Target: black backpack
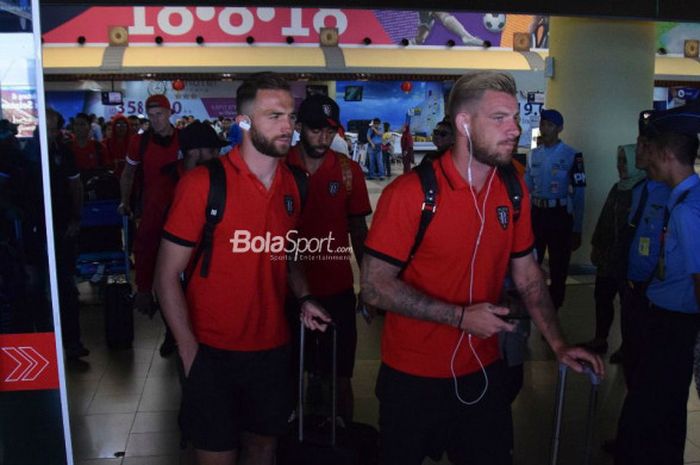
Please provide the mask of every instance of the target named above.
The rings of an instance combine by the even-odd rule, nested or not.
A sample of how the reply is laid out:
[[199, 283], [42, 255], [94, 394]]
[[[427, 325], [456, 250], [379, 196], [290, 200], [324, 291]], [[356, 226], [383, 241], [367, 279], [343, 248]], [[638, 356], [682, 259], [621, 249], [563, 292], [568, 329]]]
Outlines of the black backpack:
[[[206, 221], [203, 230], [201, 239], [186, 273], [184, 283], [186, 285], [201, 257], [202, 265], [200, 269], [200, 276], [204, 278], [208, 277], [212, 257], [213, 237], [216, 227], [223, 217], [226, 205], [226, 197], [227, 191], [225, 171], [220, 158], [216, 157], [204, 164], [208, 170], [210, 183], [205, 214]], [[308, 175], [300, 168], [290, 164], [286, 164], [293, 174], [300, 195], [302, 210], [305, 204], [308, 192]]]
[[[411, 249], [408, 260], [404, 266], [404, 270], [413, 258], [421, 243], [424, 237], [428, 227], [434, 216], [438, 206], [437, 199], [438, 190], [436, 177], [432, 162], [421, 163], [413, 169], [419, 177], [424, 196], [424, 199], [421, 206], [421, 215], [418, 230], [415, 237], [414, 243]], [[522, 199], [523, 195], [522, 188], [517, 176], [516, 170], [512, 164], [497, 167], [498, 174], [504, 182], [513, 207], [513, 218], [516, 223], [520, 216]]]

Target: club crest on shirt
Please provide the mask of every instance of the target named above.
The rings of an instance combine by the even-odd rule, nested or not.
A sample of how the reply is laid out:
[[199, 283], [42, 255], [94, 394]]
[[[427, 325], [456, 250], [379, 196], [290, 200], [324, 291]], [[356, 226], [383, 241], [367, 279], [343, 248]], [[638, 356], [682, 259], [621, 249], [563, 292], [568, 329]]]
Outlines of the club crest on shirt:
[[287, 212], [289, 216], [293, 215], [294, 211], [294, 200], [292, 195], [285, 195], [284, 198], [284, 205]]
[[328, 187], [328, 191], [331, 196], [334, 197], [338, 194], [340, 186], [340, 182], [336, 181], [330, 181]]
[[504, 230], [507, 229], [509, 222], [509, 208], [506, 206], [499, 206], [496, 210], [498, 222]]

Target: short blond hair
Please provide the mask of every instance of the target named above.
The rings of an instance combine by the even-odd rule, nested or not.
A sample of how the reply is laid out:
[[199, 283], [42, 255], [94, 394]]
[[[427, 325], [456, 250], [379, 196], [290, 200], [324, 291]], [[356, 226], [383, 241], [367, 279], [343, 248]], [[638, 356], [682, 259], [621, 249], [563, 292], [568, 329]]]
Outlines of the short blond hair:
[[481, 71], [464, 75], [456, 81], [449, 95], [447, 105], [447, 113], [453, 118], [466, 107], [477, 102], [482, 98], [485, 91], [489, 90], [506, 93], [516, 97], [516, 84], [514, 78], [508, 73], [488, 71]]

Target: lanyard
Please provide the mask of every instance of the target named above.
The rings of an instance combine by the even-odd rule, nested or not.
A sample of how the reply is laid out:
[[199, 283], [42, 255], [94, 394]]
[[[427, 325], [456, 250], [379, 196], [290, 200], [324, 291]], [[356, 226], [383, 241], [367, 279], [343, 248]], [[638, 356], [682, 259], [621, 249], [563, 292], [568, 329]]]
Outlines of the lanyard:
[[668, 228], [668, 224], [670, 220], [670, 216], [674, 208], [685, 200], [689, 193], [689, 190], [684, 191], [669, 210], [668, 206], [665, 210], [664, 221], [660, 239], [660, 252], [655, 275], [660, 280], [665, 280], [665, 250], [666, 236]]

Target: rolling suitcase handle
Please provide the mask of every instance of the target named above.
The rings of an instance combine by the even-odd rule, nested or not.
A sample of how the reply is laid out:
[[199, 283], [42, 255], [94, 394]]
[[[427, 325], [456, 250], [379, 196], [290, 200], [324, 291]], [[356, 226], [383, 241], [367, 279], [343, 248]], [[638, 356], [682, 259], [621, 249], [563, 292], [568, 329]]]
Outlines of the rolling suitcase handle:
[[[332, 368], [331, 391], [331, 403], [332, 401], [331, 412], [332, 417], [331, 424], [331, 446], [335, 447], [336, 443], [336, 393], [337, 371], [337, 329], [334, 323], [330, 322], [328, 326], [332, 331], [332, 338], [333, 342], [332, 347]], [[304, 423], [304, 392], [305, 388], [304, 377], [304, 369], [305, 327], [302, 321], [300, 327], [299, 383], [298, 414], [299, 418], [298, 425], [298, 437], [300, 444], [304, 439], [303, 427]]]
[[128, 235], [129, 227], [129, 216], [125, 215], [122, 218], [123, 240], [124, 253], [125, 265], [125, 270], [126, 282], [130, 282], [130, 265], [129, 242], [129, 233]]
[[[559, 365], [559, 373], [557, 385], [554, 419], [554, 430], [551, 449], [551, 465], [557, 465], [560, 441], [560, 437], [563, 414], [565, 392], [568, 367], [563, 363]], [[595, 373], [590, 365], [584, 363], [584, 374], [586, 374], [591, 384], [585, 435], [586, 440], [585, 444], [584, 465], [590, 464], [591, 455], [591, 446], [593, 430], [593, 419], [597, 403], [598, 388], [601, 382], [601, 378]]]

